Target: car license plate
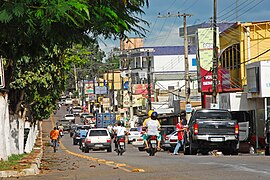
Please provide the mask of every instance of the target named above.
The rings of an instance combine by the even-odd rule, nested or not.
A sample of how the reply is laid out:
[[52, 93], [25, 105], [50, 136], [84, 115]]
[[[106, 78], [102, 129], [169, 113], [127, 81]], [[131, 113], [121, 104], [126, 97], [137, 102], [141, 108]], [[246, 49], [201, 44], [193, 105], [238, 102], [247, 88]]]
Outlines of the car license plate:
[[215, 142], [222, 142], [223, 140], [223, 138], [211, 138], [210, 141]]
[[156, 140], [151, 140], [151, 144], [156, 144]]
[[124, 142], [120, 142], [120, 145], [124, 145]]
[[102, 147], [104, 145], [102, 144], [95, 144], [95, 147]]

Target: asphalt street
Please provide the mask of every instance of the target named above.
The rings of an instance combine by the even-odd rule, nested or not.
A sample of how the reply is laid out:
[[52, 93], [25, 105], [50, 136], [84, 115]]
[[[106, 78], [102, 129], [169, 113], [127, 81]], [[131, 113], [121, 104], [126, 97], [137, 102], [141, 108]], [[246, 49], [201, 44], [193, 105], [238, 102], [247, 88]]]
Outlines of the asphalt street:
[[[119, 156], [114, 152], [108, 153], [105, 151], [90, 151], [89, 153], [85, 153], [80, 150], [77, 145], [72, 145], [72, 138], [69, 137], [69, 134], [65, 134], [61, 141], [60, 149], [54, 154], [50, 146], [45, 146], [42, 164], [42, 173], [36, 176], [22, 177], [18, 179], [118, 179], [173, 179], [201, 179], [199, 180], [220, 179], [228, 180], [237, 179], [243, 179], [247, 180], [260, 179], [266, 180], [270, 179], [270, 158], [263, 155], [258, 155], [240, 154], [237, 156], [225, 156], [201, 155], [189, 156], [181, 154], [179, 155], [172, 155], [167, 152], [159, 152], [153, 157], [148, 156], [147, 152], [141, 152], [130, 144], [127, 145], [127, 150], [123, 156]], [[43, 130], [44, 144], [49, 141], [48, 134], [52, 126], [52, 122], [63, 116], [66, 112], [63, 106], [61, 111], [49, 119], [43, 122]], [[78, 117], [75, 122], [79, 122]]]

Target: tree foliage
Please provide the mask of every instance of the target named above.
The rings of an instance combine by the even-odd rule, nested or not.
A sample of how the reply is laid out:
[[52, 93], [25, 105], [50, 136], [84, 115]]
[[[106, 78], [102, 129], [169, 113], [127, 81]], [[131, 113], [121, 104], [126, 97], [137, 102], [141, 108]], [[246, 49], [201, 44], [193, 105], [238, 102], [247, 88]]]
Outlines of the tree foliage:
[[[87, 47], [100, 35], [106, 38], [126, 38], [128, 33], [133, 32], [142, 37], [145, 31], [141, 24], [148, 24], [140, 16], [143, 12], [142, 7], [148, 4], [148, 0], [97, 0], [93, 1], [85, 0], [2, 0], [0, 3], [0, 55], [8, 61], [5, 70], [7, 87], [9, 91], [11, 110], [16, 113], [21, 103], [23, 102], [31, 107], [34, 119], [42, 119], [47, 117], [53, 108], [54, 104], [64, 87], [65, 75], [67, 68], [65, 58], [65, 52], [75, 44], [80, 44]], [[74, 58], [75, 62], [80, 60]]]

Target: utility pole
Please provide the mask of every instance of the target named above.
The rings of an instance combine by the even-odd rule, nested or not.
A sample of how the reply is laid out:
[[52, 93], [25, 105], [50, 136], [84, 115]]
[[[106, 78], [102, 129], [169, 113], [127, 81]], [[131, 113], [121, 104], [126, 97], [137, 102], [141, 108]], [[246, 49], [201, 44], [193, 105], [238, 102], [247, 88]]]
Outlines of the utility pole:
[[190, 104], [190, 80], [189, 69], [188, 52], [188, 47], [187, 32], [186, 19], [187, 15], [185, 13], [183, 17], [184, 19], [184, 51], [185, 67], [185, 88], [186, 100], [186, 104]]
[[[78, 92], [78, 80], [76, 68], [75, 64], [73, 64], [74, 72], [74, 76], [75, 86], [75, 90], [77, 94]], [[77, 97], [76, 96], [76, 98], [77, 98]]]
[[[186, 104], [190, 104], [190, 80], [189, 69], [188, 52], [188, 47], [187, 32], [186, 17], [189, 17], [193, 15], [184, 13], [182, 14], [178, 13], [176, 14], [170, 14], [162, 16], [157, 16], [161, 18], [174, 17], [183, 17], [184, 35], [184, 50], [185, 68], [185, 90], [186, 100]], [[187, 112], [187, 119], [189, 119], [189, 116]]]
[[151, 98], [151, 81], [150, 77], [151, 69], [151, 61], [149, 55], [149, 51], [147, 51], [148, 68], [147, 71], [147, 81], [148, 87], [147, 85], [148, 97], [148, 111], [152, 109]]
[[214, 8], [213, 25], [213, 65], [212, 82], [212, 102], [213, 104], [217, 104], [217, 94], [218, 70], [218, 64], [217, 47], [217, 31], [216, 33], [217, 25], [217, 0], [214, 0]]
[[114, 92], [114, 70], [112, 70], [112, 103], [113, 109], [113, 113], [115, 113], [115, 100], [114, 97], [115, 99]]

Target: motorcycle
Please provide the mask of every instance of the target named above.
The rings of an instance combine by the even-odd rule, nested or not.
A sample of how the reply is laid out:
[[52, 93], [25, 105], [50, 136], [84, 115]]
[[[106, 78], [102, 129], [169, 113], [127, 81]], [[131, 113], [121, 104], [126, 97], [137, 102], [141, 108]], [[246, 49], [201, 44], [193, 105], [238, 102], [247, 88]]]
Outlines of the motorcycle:
[[63, 135], [64, 137], [63, 130], [59, 130], [59, 134], [62, 139]]
[[116, 150], [117, 154], [119, 155], [123, 155], [123, 154], [125, 151], [125, 139], [126, 138], [122, 137], [121, 138], [117, 140], [117, 144], [118, 146]]
[[155, 154], [157, 151], [157, 145], [158, 141], [157, 140], [157, 136], [151, 136], [148, 138], [148, 142], [149, 148], [147, 152], [148, 152], [149, 156], [155, 156]]

